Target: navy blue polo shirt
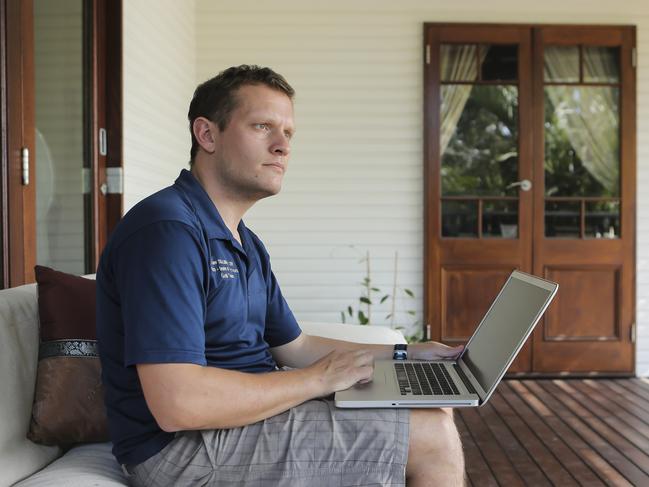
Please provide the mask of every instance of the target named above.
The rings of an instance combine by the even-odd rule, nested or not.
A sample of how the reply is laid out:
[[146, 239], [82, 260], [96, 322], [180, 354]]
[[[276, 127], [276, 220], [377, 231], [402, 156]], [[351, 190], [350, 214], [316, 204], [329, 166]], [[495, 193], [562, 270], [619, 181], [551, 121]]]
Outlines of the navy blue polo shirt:
[[268, 349], [294, 341], [301, 331], [281, 292], [270, 265], [269, 256], [261, 241], [241, 222], [237, 228], [243, 245], [234, 239], [208, 195], [190, 172], [183, 170], [174, 185], [160, 191], [137, 204], [122, 220], [113, 233], [101, 257], [97, 273], [97, 333], [110, 435], [114, 444], [113, 452], [120, 463], [139, 464], [159, 451], [175, 436], [160, 429], [146, 404], [135, 366], [140, 363], [189, 363], [256, 373], [275, 370], [276, 365]]

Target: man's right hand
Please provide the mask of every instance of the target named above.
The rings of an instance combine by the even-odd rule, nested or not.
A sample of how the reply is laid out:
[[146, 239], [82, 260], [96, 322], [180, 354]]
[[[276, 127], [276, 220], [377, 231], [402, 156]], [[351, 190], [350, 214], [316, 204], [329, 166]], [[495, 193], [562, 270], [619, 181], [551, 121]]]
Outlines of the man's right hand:
[[315, 380], [321, 385], [321, 395], [325, 396], [338, 391], [347, 389], [359, 382], [364, 383], [369, 382], [372, 378], [374, 370], [374, 356], [370, 351], [364, 350], [356, 350], [352, 351], [334, 351], [325, 356], [307, 368], [310, 372], [314, 374]]

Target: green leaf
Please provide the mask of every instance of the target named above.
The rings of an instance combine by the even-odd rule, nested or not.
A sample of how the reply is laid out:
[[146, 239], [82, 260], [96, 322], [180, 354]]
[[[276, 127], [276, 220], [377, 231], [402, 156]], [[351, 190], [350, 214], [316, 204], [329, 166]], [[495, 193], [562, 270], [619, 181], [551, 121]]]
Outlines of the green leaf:
[[371, 290], [376, 292], [380, 292], [380, 289], [375, 287], [372, 287]]
[[386, 295], [382, 297], [380, 301], [380, 304], [384, 303], [389, 297], [389, 295]]
[[353, 310], [351, 306], [348, 306], [347, 310], [349, 314], [350, 317], [353, 317]]
[[404, 292], [409, 296], [413, 298], [414, 298], [414, 294], [411, 290], [406, 288], [405, 290], [404, 288]]
[[359, 310], [358, 313], [359, 324], [364, 325], [368, 324], [369, 320], [363, 311]]
[[416, 314], [416, 312], [412, 310], [408, 310], [410, 311], [406, 312], [410, 315], [415, 316]]
[[363, 296], [359, 298], [359, 301], [362, 303], [369, 304], [367, 305], [372, 305], [372, 304], [371, 300], [364, 296]]
[[392, 316], [391, 312], [390, 314], [386, 315], [385, 319], [388, 319], [392, 317]]
[[363, 284], [368, 285], [369, 285], [370, 281], [370, 278], [369, 277], [365, 277], [363, 280]]
[[340, 311], [342, 323], [345, 323], [346, 321], [345, 313], [341, 311], [341, 313]]

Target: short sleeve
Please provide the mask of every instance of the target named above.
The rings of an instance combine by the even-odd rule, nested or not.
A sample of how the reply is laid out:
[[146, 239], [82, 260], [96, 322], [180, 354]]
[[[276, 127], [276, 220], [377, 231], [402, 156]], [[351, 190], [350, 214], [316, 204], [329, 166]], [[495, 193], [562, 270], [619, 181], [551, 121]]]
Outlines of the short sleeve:
[[204, 286], [206, 270], [204, 254], [200, 237], [194, 229], [181, 222], [166, 221], [151, 224], [137, 231], [118, 247], [113, 255], [114, 275], [119, 297], [124, 328], [125, 366], [141, 363], [190, 363], [206, 365], [204, 327], [206, 307], [206, 291]]
[[268, 264], [269, 270], [267, 274], [267, 285], [268, 297], [264, 339], [268, 343], [270, 347], [277, 347], [293, 341], [301, 334], [301, 330], [293, 314], [281, 292], [280, 287], [274, 274], [270, 268], [270, 264]]

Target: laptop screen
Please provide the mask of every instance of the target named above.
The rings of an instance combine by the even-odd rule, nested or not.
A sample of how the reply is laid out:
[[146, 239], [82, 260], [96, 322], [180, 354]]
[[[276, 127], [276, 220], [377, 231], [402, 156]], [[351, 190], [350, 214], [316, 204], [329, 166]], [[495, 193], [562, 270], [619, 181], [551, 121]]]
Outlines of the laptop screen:
[[489, 393], [508, 365], [510, 360], [537, 320], [554, 291], [551, 283], [537, 279], [541, 284], [537, 285], [515, 277], [516, 271], [509, 279], [469, 342], [462, 358], [486, 393]]

